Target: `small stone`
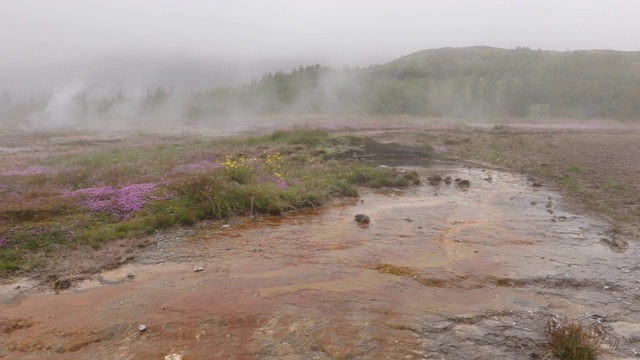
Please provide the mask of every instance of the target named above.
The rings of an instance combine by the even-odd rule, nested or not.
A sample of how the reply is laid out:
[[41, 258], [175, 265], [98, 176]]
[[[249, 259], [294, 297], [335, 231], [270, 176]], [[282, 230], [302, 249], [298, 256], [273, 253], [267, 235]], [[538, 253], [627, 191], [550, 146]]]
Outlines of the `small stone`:
[[138, 327], [139, 332], [144, 332], [146, 330], [146, 326], [144, 324], [140, 324]]
[[132, 273], [128, 273], [126, 277], [130, 279], [134, 278], [135, 276], [136, 275]]
[[203, 267], [198, 265], [199, 266], [195, 266], [193, 270], [195, 272], [199, 272], [204, 270], [204, 268]]
[[369, 223], [370, 221], [370, 217], [364, 214], [356, 214], [355, 216], [355, 220], [356, 222], [365, 223]]
[[228, 224], [224, 224], [223, 226], [222, 224], [222, 228], [228, 228], [232, 225]]

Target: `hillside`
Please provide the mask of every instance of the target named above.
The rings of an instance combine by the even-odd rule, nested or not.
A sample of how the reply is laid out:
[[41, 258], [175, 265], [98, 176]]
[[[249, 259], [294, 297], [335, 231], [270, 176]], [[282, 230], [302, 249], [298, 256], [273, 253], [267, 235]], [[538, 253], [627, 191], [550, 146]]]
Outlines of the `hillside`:
[[435, 93], [426, 97], [432, 106], [429, 112], [433, 115], [447, 112], [460, 116], [479, 114], [487, 116], [531, 117], [610, 118], [637, 119], [640, 115], [640, 52], [589, 51], [560, 52], [522, 49], [508, 50], [485, 47], [458, 48], [448, 48], [418, 52], [378, 67], [374, 71], [374, 77], [407, 89], [406, 94], [413, 88], [428, 89]]
[[120, 91], [111, 97], [80, 88], [60, 94], [41, 94], [22, 101], [14, 101], [6, 94], [0, 101], [0, 120], [16, 122], [25, 121], [34, 126], [75, 126], [81, 124], [132, 119], [169, 119], [205, 122], [221, 117], [290, 114], [355, 114], [408, 115], [434, 117], [481, 118], [563, 118], [586, 119], [592, 118], [640, 120], [640, 52], [594, 51], [547, 51], [519, 48], [511, 50], [479, 46], [464, 48], [446, 48], [420, 51], [387, 63], [363, 68], [333, 68], [316, 65], [296, 68], [289, 72], [268, 73], [246, 85], [177, 92], [169, 85], [148, 89], [143, 96]]
[[306, 113], [371, 114], [404, 114], [439, 117], [590, 118], [640, 119], [640, 52], [590, 51], [556, 52], [521, 48], [510, 50], [486, 47], [448, 48], [421, 51], [398, 59], [389, 63], [361, 69], [334, 69], [317, 66], [296, 69], [288, 73], [266, 74], [261, 81], [236, 88], [219, 89], [192, 94], [191, 114], [222, 114], [236, 111], [260, 114], [270, 114], [282, 112]]

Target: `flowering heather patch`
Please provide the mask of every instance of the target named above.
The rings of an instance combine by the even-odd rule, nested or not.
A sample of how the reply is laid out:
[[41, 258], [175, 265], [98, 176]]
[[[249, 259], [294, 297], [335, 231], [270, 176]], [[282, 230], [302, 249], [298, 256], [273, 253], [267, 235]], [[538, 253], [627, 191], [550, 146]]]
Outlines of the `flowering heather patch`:
[[7, 242], [8, 241], [4, 238], [0, 238], [0, 248], [6, 246]]
[[91, 211], [106, 213], [110, 214], [120, 219], [126, 219], [133, 213], [140, 210], [147, 201], [151, 199], [150, 193], [160, 184], [147, 183], [129, 185], [118, 189], [111, 186], [95, 188], [90, 188], [78, 190], [68, 193], [67, 196], [75, 197], [81, 205]]
[[216, 163], [212, 163], [208, 161], [201, 161], [199, 162], [191, 163], [180, 165], [174, 168], [173, 172], [191, 173], [208, 171], [209, 170], [222, 167], [222, 165]]
[[41, 174], [50, 172], [50, 169], [47, 168], [42, 166], [30, 166], [22, 170], [11, 170], [2, 172], [2, 175], [7, 176], [23, 176]]
[[290, 186], [296, 185], [301, 183], [303, 181], [299, 180], [301, 179], [295, 178], [289, 181], [288, 181], [285, 179], [279, 180], [278, 183], [279, 188], [284, 189], [288, 188]]

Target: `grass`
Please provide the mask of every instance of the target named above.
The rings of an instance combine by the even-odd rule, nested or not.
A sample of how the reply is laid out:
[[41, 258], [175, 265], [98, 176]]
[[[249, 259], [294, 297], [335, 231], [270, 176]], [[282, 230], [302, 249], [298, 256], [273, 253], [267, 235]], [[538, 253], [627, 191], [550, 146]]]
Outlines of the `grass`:
[[[548, 339], [548, 344], [554, 354], [561, 360], [591, 360], [596, 359], [596, 356], [603, 351], [602, 345], [605, 339], [605, 334], [600, 328], [594, 325], [585, 328], [579, 324], [573, 323], [566, 317], [559, 321], [555, 319], [549, 320], [545, 329]], [[608, 345], [612, 348], [617, 347], [617, 342], [614, 341]]]
[[189, 139], [172, 143], [154, 143], [145, 137], [143, 143], [116, 144], [109, 146], [25, 159], [22, 163], [12, 163], [10, 171], [0, 172], [0, 199], [3, 203], [0, 213], [0, 275], [19, 270], [28, 271], [32, 253], [53, 254], [59, 249], [86, 246], [98, 248], [108, 241], [152, 233], [157, 229], [192, 225], [202, 220], [251, 215], [278, 215], [304, 208], [319, 206], [336, 197], [358, 197], [357, 186], [400, 188], [419, 184], [420, 180], [416, 172], [401, 173], [392, 169], [330, 160], [333, 155], [359, 146], [361, 139], [350, 137], [335, 137], [323, 130], [307, 130], [299, 129], [252, 137], [237, 137], [206, 141]]

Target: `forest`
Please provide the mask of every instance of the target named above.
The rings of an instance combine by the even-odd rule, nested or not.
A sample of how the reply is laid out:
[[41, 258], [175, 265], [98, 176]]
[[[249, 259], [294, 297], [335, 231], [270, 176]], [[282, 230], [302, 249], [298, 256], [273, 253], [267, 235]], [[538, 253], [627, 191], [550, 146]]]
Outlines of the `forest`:
[[13, 100], [9, 91], [0, 96], [0, 118], [5, 122], [19, 123], [35, 116], [42, 118], [61, 116], [76, 120], [75, 124], [86, 122], [98, 122], [115, 118], [171, 118], [199, 122], [236, 116], [257, 116], [287, 114], [330, 114], [409, 115], [427, 117], [484, 118], [593, 119], [640, 120], [640, 52], [599, 51], [545, 51], [526, 48], [504, 49], [477, 46], [464, 48], [446, 48], [421, 51], [381, 65], [335, 68], [317, 65], [297, 67], [287, 72], [269, 72], [247, 84], [178, 92], [165, 83], [136, 96], [121, 92], [107, 96], [93, 94], [82, 87], [63, 98], [51, 93], [34, 94], [25, 99]]

